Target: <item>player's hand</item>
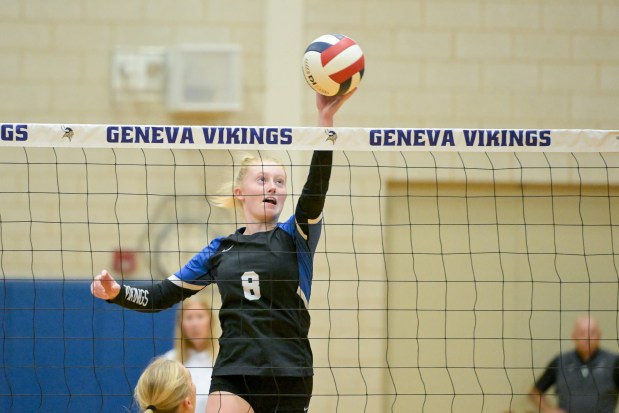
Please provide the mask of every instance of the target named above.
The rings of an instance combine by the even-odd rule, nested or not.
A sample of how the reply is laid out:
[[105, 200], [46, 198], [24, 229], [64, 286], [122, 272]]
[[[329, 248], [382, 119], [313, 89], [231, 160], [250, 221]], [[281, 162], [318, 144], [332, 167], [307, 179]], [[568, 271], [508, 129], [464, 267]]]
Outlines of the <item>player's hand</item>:
[[119, 293], [121, 287], [107, 271], [103, 270], [100, 274], [96, 276], [91, 284], [91, 292], [95, 297], [106, 300], [114, 299]]
[[329, 127], [333, 126], [333, 117], [345, 102], [355, 93], [357, 89], [354, 90], [344, 95], [336, 96], [327, 96], [317, 93], [316, 94], [316, 103], [319, 118], [318, 121], [319, 126], [325, 126]]

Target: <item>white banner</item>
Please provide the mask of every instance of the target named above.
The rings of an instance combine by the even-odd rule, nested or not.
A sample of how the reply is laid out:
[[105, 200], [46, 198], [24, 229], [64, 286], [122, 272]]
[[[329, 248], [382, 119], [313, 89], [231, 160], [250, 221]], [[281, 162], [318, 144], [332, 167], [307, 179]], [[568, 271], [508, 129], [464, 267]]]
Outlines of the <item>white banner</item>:
[[309, 150], [322, 149], [354, 151], [434, 151], [479, 152], [619, 152], [619, 131], [604, 130], [498, 129], [443, 129], [421, 128], [374, 128], [264, 127], [220, 126], [136, 125], [43, 124], [8, 124], [0, 124], [0, 146], [102, 148], [150, 148], [256, 150]]

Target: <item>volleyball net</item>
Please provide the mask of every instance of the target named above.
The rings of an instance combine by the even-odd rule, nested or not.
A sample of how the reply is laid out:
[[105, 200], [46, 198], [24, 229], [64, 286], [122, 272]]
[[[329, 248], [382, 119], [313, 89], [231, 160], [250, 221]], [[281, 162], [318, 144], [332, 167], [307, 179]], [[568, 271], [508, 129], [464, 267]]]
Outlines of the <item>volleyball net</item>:
[[[586, 130], [401, 129], [2, 124], [0, 146], [0, 313], [3, 333], [0, 348], [0, 411], [132, 411], [132, 387], [149, 360], [172, 347], [174, 310], [144, 315], [105, 303], [89, 295], [92, 276], [107, 268], [119, 279], [158, 281], [175, 272], [214, 237], [229, 234], [244, 223], [237, 212], [214, 207], [210, 199], [224, 183], [233, 180], [241, 151], [272, 152], [287, 168], [289, 199], [282, 216], [289, 216], [305, 182], [312, 149], [334, 150], [334, 167], [324, 215], [323, 232], [316, 255], [310, 312], [315, 374], [311, 411], [328, 412], [514, 412], [537, 411], [527, 400], [527, 392], [555, 354], [572, 347], [570, 336], [573, 320], [580, 314], [594, 314], [603, 328], [602, 346], [616, 350], [619, 337], [619, 132]], [[209, 287], [200, 294], [211, 294], [217, 302], [217, 290]]]

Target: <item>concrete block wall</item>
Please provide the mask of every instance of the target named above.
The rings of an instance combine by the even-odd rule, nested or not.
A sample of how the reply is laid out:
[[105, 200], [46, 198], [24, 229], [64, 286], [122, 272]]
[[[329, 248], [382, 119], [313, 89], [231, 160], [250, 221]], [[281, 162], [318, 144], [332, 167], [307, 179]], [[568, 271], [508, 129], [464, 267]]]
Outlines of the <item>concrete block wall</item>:
[[339, 2], [336, 11], [347, 8], [348, 12], [336, 17], [322, 11], [330, 9], [327, 1], [312, 1], [308, 9], [307, 32], [345, 31], [363, 45], [367, 60], [366, 76], [354, 107], [356, 124], [407, 126], [510, 127], [589, 128], [616, 129], [617, 85], [619, 77], [613, 75], [617, 71], [619, 47], [618, 28], [611, 23], [618, 7], [613, 1], [468, 1], [389, 1]]
[[[615, 128], [619, 94], [619, 30], [615, 23], [619, 8], [613, 0], [574, 1], [502, 0], [490, 2], [478, 0], [371, 0], [330, 2], [322, 0], [304, 0], [298, 22], [298, 61], [307, 42], [323, 33], [342, 32], [356, 39], [366, 52], [367, 71], [359, 93], [339, 118], [342, 124], [368, 126]], [[41, 0], [3, 0], [0, 10], [0, 50], [3, 56], [0, 71], [0, 118], [6, 122], [110, 123], [114, 122], [155, 123], [263, 124], [265, 117], [264, 98], [269, 88], [278, 87], [264, 82], [268, 66], [265, 50], [284, 38], [265, 37], [270, 0], [201, 1], [139, 0], [128, 3], [114, 0], [110, 2], [67, 0], [52, 3]], [[111, 56], [116, 48], [147, 46], [169, 47], [185, 43], [233, 43], [242, 46], [244, 109], [238, 113], [169, 114], [161, 102], [145, 104], [115, 104], [110, 86]], [[281, 94], [281, 99], [302, 99], [303, 124], [314, 124], [312, 93], [305, 87], [300, 95]], [[298, 82], [303, 82], [299, 67], [292, 63], [281, 72], [298, 71]]]

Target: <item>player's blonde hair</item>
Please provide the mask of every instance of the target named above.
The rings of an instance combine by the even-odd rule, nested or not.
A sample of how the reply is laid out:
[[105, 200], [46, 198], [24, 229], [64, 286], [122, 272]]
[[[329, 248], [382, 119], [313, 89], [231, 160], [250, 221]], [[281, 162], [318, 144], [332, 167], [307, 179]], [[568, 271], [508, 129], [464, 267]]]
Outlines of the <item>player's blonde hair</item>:
[[217, 347], [218, 321], [218, 317], [213, 314], [211, 301], [206, 292], [203, 291], [184, 300], [177, 311], [175, 325], [174, 354], [174, 358], [178, 361], [184, 364], [185, 360], [188, 356], [188, 349], [192, 348], [191, 340], [186, 339], [183, 332], [182, 325], [182, 320], [183, 314], [191, 304], [196, 303], [210, 314], [210, 326], [209, 330], [210, 334], [206, 351], [208, 351], [213, 360], [215, 357]]
[[234, 167], [239, 169], [234, 180], [226, 183], [222, 185], [218, 192], [218, 195], [212, 197], [212, 201], [216, 206], [224, 208], [231, 208], [240, 207], [240, 204], [234, 195], [234, 188], [239, 187], [246, 175], [250, 166], [261, 165], [276, 165], [281, 166], [285, 170], [283, 163], [277, 158], [261, 154], [256, 155], [248, 154], [244, 154], [241, 158], [239, 164]]
[[176, 412], [185, 399], [191, 395], [192, 387], [192, 380], [189, 372], [180, 362], [159, 357], [153, 360], [147, 367], [141, 375], [134, 390], [134, 396], [141, 410], [147, 413], [171, 413]]

